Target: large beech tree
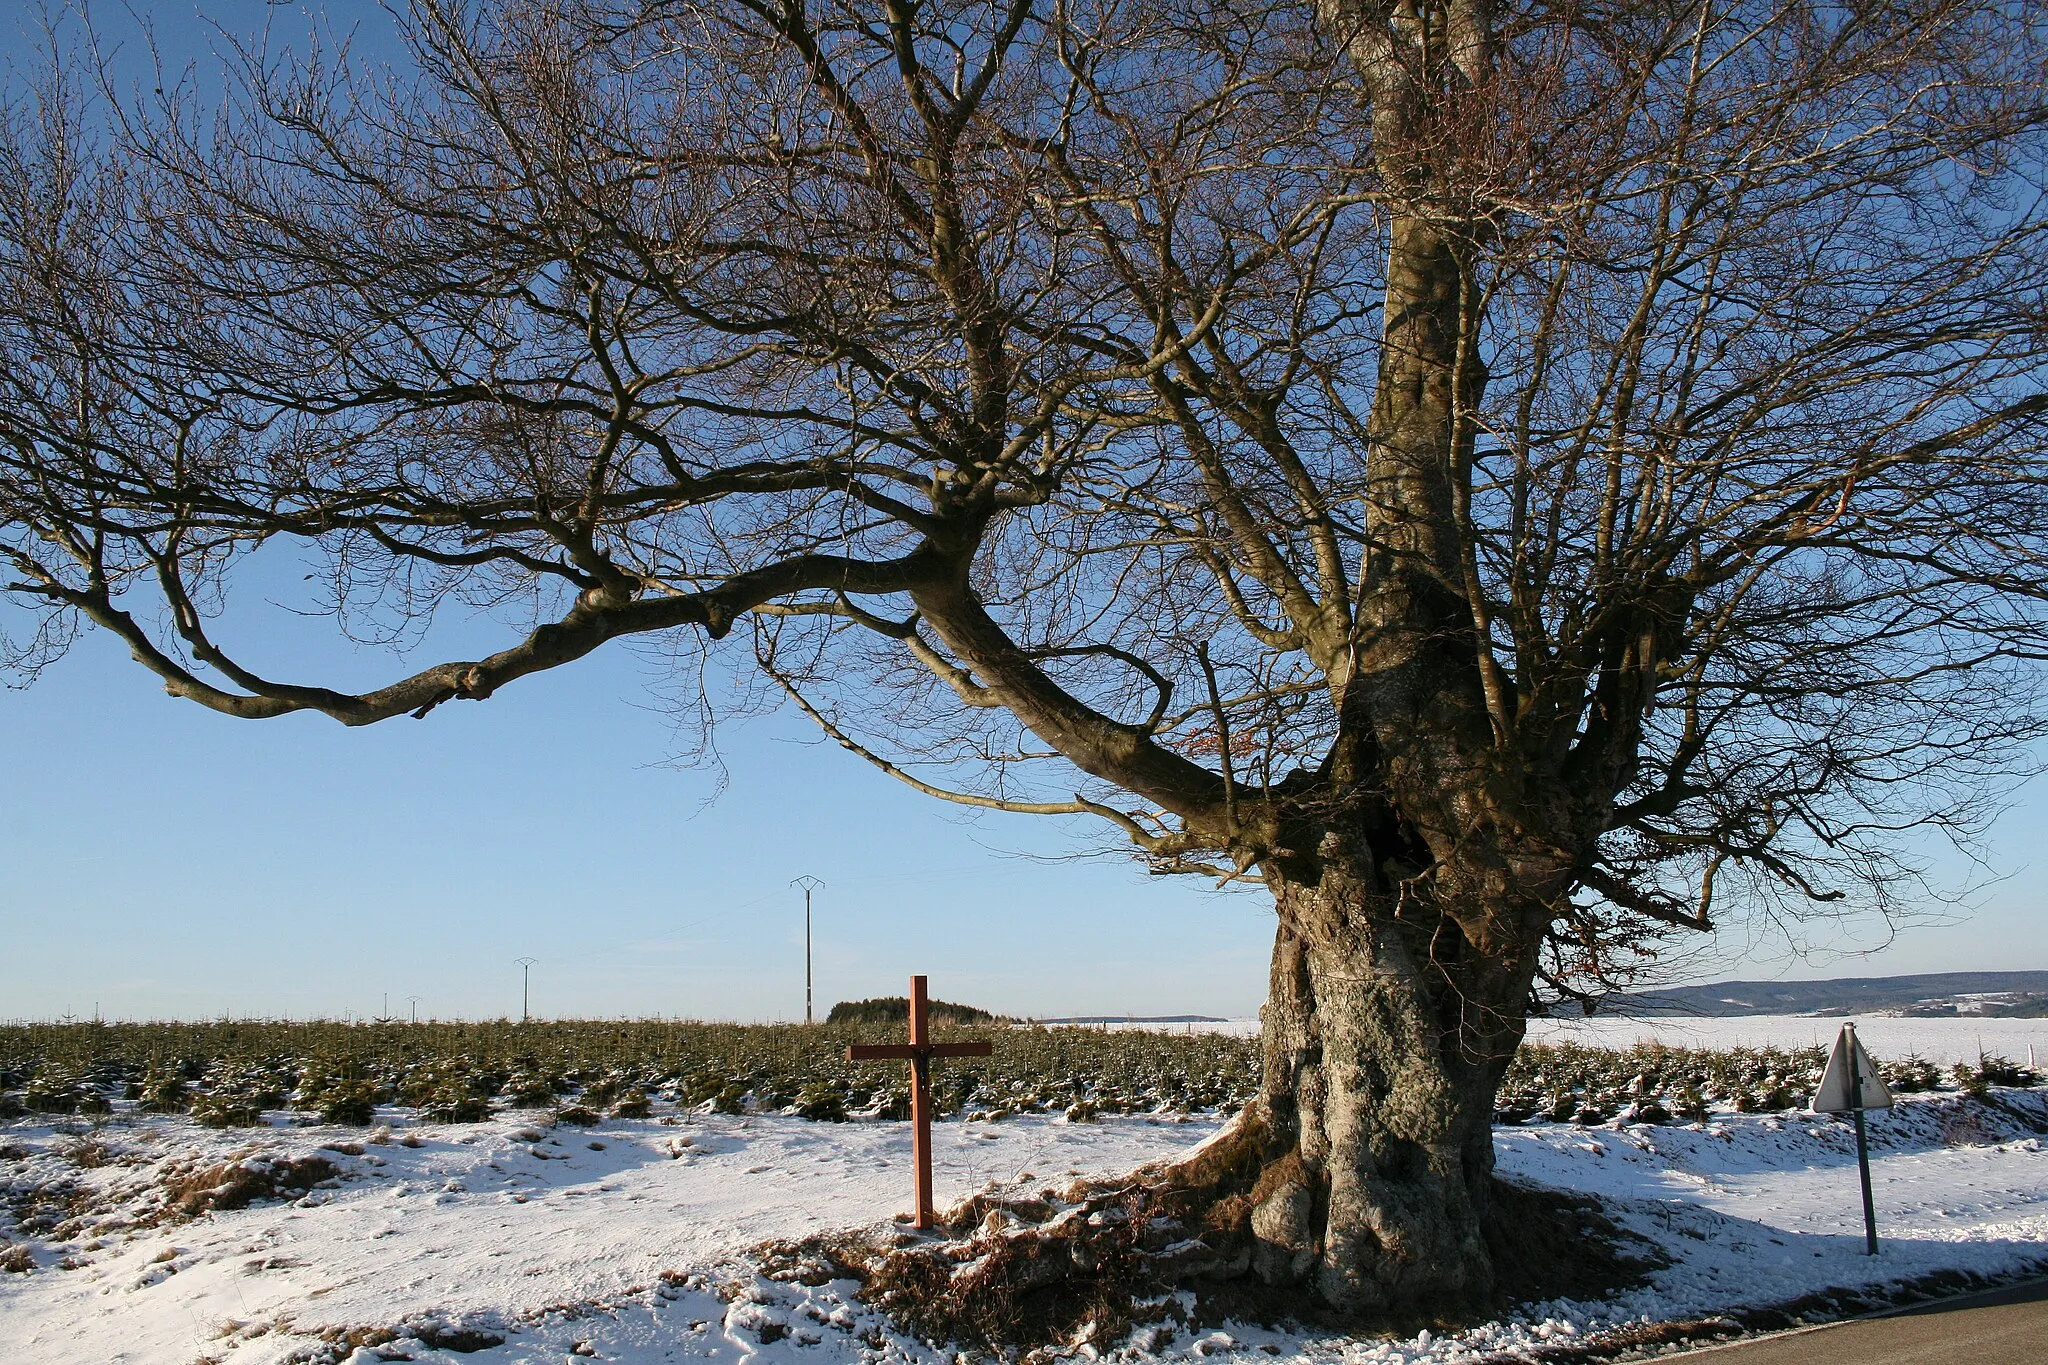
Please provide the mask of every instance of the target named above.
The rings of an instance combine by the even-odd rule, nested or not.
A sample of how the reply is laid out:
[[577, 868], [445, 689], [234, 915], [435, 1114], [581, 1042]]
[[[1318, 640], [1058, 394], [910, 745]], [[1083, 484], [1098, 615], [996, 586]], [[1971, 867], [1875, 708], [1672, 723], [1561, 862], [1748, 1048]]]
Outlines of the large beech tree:
[[[1278, 909], [1260, 1097], [1185, 1178], [1214, 1199], [1202, 1274], [1248, 1274], [1341, 1313], [1404, 1309], [1487, 1294], [1492, 1097], [1537, 999], [1597, 994], [1668, 935], [1707, 930], [1732, 907], [1786, 914], [1888, 904], [1905, 829], [1966, 825], [1988, 781], [2024, 754], [2044, 633], [2048, 340], [2043, 11], [2025, 0], [1323, 0], [1321, 7], [1161, 0], [413, 0], [402, 68], [246, 56], [210, 103], [176, 80], [136, 98], [63, 50], [14, 86], [0, 134], [0, 500], [14, 663], [47, 662], [83, 623], [117, 635], [174, 696], [251, 720], [313, 710], [352, 726], [432, 713], [637, 636], [773, 686], [851, 752], [941, 799], [1003, 810], [1099, 818], [1159, 870], [1264, 882]], [[277, 541], [328, 567], [334, 620], [394, 633], [453, 596], [513, 631], [489, 657], [434, 661], [367, 693], [278, 677], [215, 640], [253, 557]]]

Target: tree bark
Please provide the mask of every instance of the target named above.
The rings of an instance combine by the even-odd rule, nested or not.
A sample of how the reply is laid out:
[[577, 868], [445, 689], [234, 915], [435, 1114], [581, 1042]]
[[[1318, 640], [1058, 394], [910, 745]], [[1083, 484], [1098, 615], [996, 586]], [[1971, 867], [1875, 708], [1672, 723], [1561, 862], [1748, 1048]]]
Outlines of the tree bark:
[[1346, 859], [1324, 858], [1313, 882], [1274, 878], [1279, 917], [1264, 1024], [1265, 1080], [1258, 1102], [1265, 1158], [1250, 1197], [1251, 1271], [1270, 1285], [1299, 1284], [1330, 1309], [1349, 1315], [1478, 1305], [1489, 1297], [1494, 1282], [1484, 1234], [1493, 1165], [1491, 1130], [1495, 1090], [1521, 1039], [1534, 955], [1482, 955], [1468, 951], [1452, 916], [1391, 902], [1389, 891]]

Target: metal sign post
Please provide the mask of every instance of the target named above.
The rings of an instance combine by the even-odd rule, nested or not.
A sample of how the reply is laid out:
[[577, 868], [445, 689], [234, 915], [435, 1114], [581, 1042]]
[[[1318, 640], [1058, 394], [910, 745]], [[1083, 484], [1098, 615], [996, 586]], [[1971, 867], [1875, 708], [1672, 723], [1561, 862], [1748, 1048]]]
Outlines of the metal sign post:
[[1830, 1055], [1821, 1083], [1810, 1106], [1815, 1112], [1853, 1115], [1868, 1255], [1877, 1256], [1878, 1246], [1868, 1157], [1865, 1109], [1893, 1107], [1893, 1098], [1872, 1060], [1857, 1038], [1853, 1022], [1844, 1024]]
[[987, 1041], [939, 1044], [928, 1041], [927, 977], [912, 976], [909, 1000], [909, 1045], [852, 1045], [846, 1050], [849, 1060], [908, 1060], [911, 1067], [915, 1213], [915, 1227], [928, 1230], [934, 1223], [930, 1130], [929, 1065], [933, 1057], [989, 1056], [993, 1045]]

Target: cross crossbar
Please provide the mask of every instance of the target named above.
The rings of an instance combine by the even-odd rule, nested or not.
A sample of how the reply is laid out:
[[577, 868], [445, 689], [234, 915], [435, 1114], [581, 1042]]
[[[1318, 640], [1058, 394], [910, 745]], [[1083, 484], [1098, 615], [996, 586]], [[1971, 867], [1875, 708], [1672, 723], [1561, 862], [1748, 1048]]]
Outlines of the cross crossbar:
[[908, 1025], [910, 1040], [907, 1044], [849, 1045], [846, 1055], [849, 1060], [902, 1060], [910, 1062], [915, 1204], [915, 1226], [926, 1230], [934, 1225], [930, 1132], [931, 1110], [928, 1083], [930, 1060], [935, 1057], [989, 1056], [992, 1052], [991, 1042], [932, 1043], [928, 1039], [927, 978], [919, 974], [911, 978]]

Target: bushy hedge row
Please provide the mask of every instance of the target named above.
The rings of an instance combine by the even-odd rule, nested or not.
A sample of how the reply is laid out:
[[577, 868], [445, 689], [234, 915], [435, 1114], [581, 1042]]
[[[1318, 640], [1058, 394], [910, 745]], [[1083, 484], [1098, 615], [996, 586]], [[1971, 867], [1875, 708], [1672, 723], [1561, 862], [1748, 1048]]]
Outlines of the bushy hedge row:
[[[729, 1112], [791, 1112], [818, 1119], [907, 1114], [907, 1080], [900, 1065], [846, 1061], [849, 1043], [900, 1040], [900, 1027], [558, 1021], [523, 1025], [503, 1022], [461, 1024], [268, 1023], [0, 1026], [0, 1105], [51, 1113], [80, 1113], [125, 1096], [147, 1110], [188, 1109], [203, 1122], [247, 1123], [252, 1112], [290, 1108], [336, 1122], [366, 1122], [374, 1105], [404, 1104], [439, 1122], [478, 1119], [497, 1107], [556, 1108], [572, 1118], [645, 1115], [656, 1103]], [[937, 1067], [933, 1099], [942, 1114], [1041, 1112], [1209, 1111], [1237, 1106], [1255, 1090], [1259, 1067], [1256, 1041], [1213, 1035], [1120, 1032], [1084, 1029], [937, 1029], [939, 1038], [990, 1038], [994, 1056]]]
[[[1699, 1122], [1715, 1109], [1766, 1112], [1804, 1107], [1818, 1087], [1828, 1053], [1824, 1047], [1695, 1049], [1648, 1045], [1616, 1049], [1564, 1045], [1525, 1045], [1504, 1079], [1497, 1102], [1497, 1117], [1506, 1122], [1542, 1121], [1595, 1123], [1618, 1117], [1642, 1122]], [[1918, 1056], [1879, 1061], [1880, 1070], [1892, 1091], [1907, 1094], [1952, 1088], [1982, 1095], [1991, 1085], [2038, 1085], [2038, 1075], [2003, 1058], [1987, 1056], [1974, 1064], [1958, 1063], [1946, 1071]]]
[[[898, 1029], [871, 1027], [577, 1021], [383, 1024], [254, 1022], [0, 1026], [0, 1119], [25, 1114], [108, 1114], [123, 1100], [149, 1112], [185, 1112], [219, 1127], [261, 1123], [265, 1111], [289, 1110], [330, 1124], [369, 1124], [377, 1107], [396, 1105], [440, 1123], [478, 1121], [498, 1109], [548, 1109], [567, 1122], [650, 1115], [658, 1106], [731, 1113], [780, 1112], [820, 1120], [907, 1116], [907, 1086], [900, 1066], [846, 1061], [849, 1043], [897, 1040]], [[1109, 1112], [1226, 1112], [1251, 1097], [1259, 1078], [1258, 1041], [1225, 1035], [1060, 1028], [940, 1029], [941, 1037], [990, 1039], [994, 1055], [937, 1067], [933, 1098], [941, 1115], [998, 1118], [1020, 1112], [1062, 1112], [1078, 1120]], [[1524, 1047], [1501, 1086], [1497, 1115], [1502, 1122], [1701, 1122], [1714, 1110], [1773, 1111], [1803, 1106], [1819, 1082], [1824, 1050], [1631, 1048], [1532, 1045]], [[2033, 1073], [1995, 1056], [1945, 1071], [1917, 1057], [1883, 1063], [1886, 1080], [1899, 1092], [2037, 1084]]]

